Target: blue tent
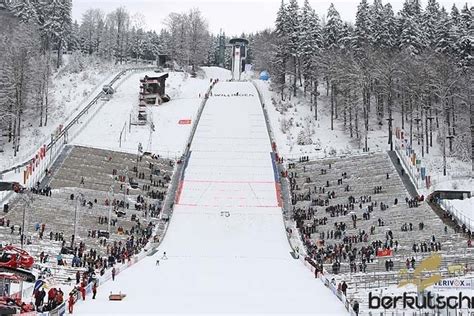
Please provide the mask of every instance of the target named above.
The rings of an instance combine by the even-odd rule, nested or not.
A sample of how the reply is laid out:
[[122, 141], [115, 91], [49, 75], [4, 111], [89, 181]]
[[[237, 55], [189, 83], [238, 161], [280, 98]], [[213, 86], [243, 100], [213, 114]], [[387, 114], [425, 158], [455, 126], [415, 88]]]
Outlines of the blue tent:
[[266, 71], [262, 71], [260, 74], [260, 75], [259, 79], [262, 80], [267, 81], [269, 78], [269, 73]]

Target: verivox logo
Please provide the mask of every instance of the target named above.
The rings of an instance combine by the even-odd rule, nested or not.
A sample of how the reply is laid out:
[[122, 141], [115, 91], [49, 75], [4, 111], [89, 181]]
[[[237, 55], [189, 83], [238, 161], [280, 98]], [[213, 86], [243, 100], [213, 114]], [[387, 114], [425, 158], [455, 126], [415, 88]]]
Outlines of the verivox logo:
[[434, 284], [434, 288], [437, 289], [472, 289], [473, 285], [472, 280], [468, 279], [451, 279], [447, 280], [443, 280], [438, 282]]
[[[418, 292], [422, 292], [426, 288], [437, 283], [442, 280], [441, 274], [437, 273], [433, 274], [426, 278], [422, 278], [422, 272], [430, 272], [439, 270], [441, 263], [442, 259], [441, 255], [435, 253], [429, 257], [420, 262], [420, 263], [415, 269], [413, 273], [413, 278], [408, 279], [408, 273], [407, 269], [400, 270], [400, 275], [402, 279], [399, 283], [398, 288], [409, 284], [417, 285]], [[407, 280], [402, 278], [407, 277]]]

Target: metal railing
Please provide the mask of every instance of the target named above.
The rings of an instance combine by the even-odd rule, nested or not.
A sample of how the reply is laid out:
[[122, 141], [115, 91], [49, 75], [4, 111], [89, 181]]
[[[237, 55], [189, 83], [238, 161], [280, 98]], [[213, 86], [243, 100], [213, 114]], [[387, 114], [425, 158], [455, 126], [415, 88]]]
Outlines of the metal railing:
[[400, 159], [403, 164], [404, 168], [411, 180], [415, 187], [418, 194], [420, 195], [420, 185], [422, 188], [422, 184], [420, 183], [421, 179], [419, 172], [418, 172], [416, 167], [412, 165], [410, 158], [406, 154], [402, 148], [402, 146], [400, 142], [395, 138], [395, 145], [394, 147], [399, 159]]
[[453, 215], [453, 216], [457, 221], [459, 225], [465, 224], [467, 229], [471, 231], [471, 232], [474, 231], [474, 221], [473, 219], [468, 217], [462, 212], [457, 209], [449, 200], [445, 199], [439, 199], [439, 204], [444, 210]]

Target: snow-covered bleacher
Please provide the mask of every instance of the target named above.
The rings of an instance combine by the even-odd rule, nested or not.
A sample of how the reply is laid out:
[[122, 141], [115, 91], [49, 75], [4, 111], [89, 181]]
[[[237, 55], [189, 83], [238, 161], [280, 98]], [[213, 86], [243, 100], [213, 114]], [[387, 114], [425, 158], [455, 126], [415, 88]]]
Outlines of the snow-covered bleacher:
[[[25, 208], [25, 249], [38, 259], [41, 252], [49, 256], [48, 267], [57, 272], [57, 278], [67, 282], [67, 278], [74, 278], [76, 268], [71, 267], [72, 254], [63, 254], [67, 267], [57, 265], [57, 258], [63, 246], [70, 247], [74, 231], [75, 213], [77, 214], [77, 229], [76, 246], [81, 241], [85, 243], [86, 251], [94, 249], [99, 257], [106, 257], [110, 252], [110, 247], [115, 242], [123, 244], [133, 235], [136, 239], [143, 237], [146, 229], [151, 230], [155, 224], [161, 224], [159, 217], [163, 203], [174, 168], [174, 161], [150, 155], [137, 155], [85, 147], [76, 146], [65, 150], [65, 157], [60, 165], [49, 171], [49, 175], [35, 190], [50, 188], [51, 196], [27, 193], [31, 198], [31, 203], [26, 203], [24, 198], [11, 201], [8, 213], [2, 214], [3, 224], [0, 228], [0, 238], [3, 243], [21, 244], [19, 230], [23, 220], [23, 212]], [[98, 238], [100, 230], [104, 234], [108, 229], [109, 212], [111, 216], [110, 236], [104, 244], [105, 237]], [[56, 233], [61, 233], [65, 242], [56, 239]], [[42, 238], [39, 237], [43, 223], [45, 228]], [[14, 226], [13, 234], [10, 226]]]
[[[414, 202], [411, 206], [405, 200], [415, 201], [408, 194], [395, 168], [386, 154], [369, 154], [347, 158], [332, 158], [308, 161], [290, 162], [287, 171], [291, 189], [292, 216], [306, 246], [306, 250], [315, 262], [319, 261], [338, 283], [344, 281], [348, 284], [348, 299], [357, 299], [363, 307], [367, 300], [367, 290], [385, 289], [389, 286], [398, 284], [403, 276], [400, 272], [407, 268], [405, 260], [415, 258], [415, 265], [431, 254], [430, 250], [423, 252], [413, 250], [413, 246], [425, 242], [430, 249], [434, 238], [433, 248], [441, 247], [442, 262], [440, 270], [443, 277], [453, 276], [448, 270], [448, 266], [463, 266], [462, 273], [474, 269], [474, 250], [467, 247], [467, 241], [463, 235], [446, 226], [425, 201]], [[341, 223], [345, 223], [345, 230], [340, 230], [341, 238], [333, 238]], [[376, 256], [377, 250], [382, 250], [386, 245], [389, 256]], [[363, 247], [372, 252], [370, 258], [360, 255]], [[340, 205], [339, 212], [327, 212], [328, 207]], [[387, 270], [385, 262], [390, 259], [393, 263], [393, 268]], [[356, 254], [351, 268], [349, 255], [352, 251]], [[377, 241], [381, 242], [381, 247], [369, 248]], [[343, 237], [352, 237], [352, 241], [344, 240]], [[344, 249], [333, 251], [337, 245]], [[407, 231], [401, 229], [406, 223]], [[350, 204], [349, 197], [353, 198]], [[382, 202], [386, 207], [381, 207]]]

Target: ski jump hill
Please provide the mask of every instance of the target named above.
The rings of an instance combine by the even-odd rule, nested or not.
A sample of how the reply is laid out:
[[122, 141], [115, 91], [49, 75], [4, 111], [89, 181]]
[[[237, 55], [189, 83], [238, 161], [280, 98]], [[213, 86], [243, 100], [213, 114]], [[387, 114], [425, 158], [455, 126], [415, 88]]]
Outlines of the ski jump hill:
[[[279, 199], [271, 145], [261, 105], [255, 87], [249, 82], [221, 82], [216, 84], [202, 114], [192, 142], [168, 231], [157, 251], [118, 275], [116, 279], [100, 286], [95, 300], [86, 300], [75, 307], [75, 314], [108, 314], [112, 315], [148, 313], [271, 313], [291, 314], [301, 313], [342, 315], [347, 313], [343, 305], [319, 280], [315, 279], [301, 261], [294, 259], [290, 254], [291, 249], [286, 236]], [[120, 302], [108, 301], [110, 292], [127, 294], [126, 298]]]

